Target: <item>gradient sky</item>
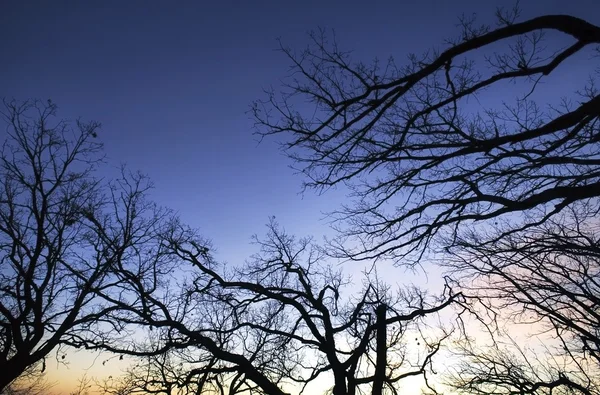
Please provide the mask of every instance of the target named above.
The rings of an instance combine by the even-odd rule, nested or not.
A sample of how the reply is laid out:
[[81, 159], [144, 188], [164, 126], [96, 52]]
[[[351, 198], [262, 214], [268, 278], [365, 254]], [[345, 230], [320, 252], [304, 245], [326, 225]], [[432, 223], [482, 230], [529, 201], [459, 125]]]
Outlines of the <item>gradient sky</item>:
[[[275, 215], [284, 226], [294, 233], [322, 235], [329, 232], [320, 213], [336, 207], [344, 200], [340, 192], [317, 196], [312, 193], [299, 194], [301, 178], [288, 168], [289, 162], [271, 140], [258, 145], [247, 110], [252, 101], [262, 97], [262, 88], [274, 86], [285, 76], [289, 65], [284, 55], [276, 51], [278, 36], [290, 47], [302, 49], [307, 43], [306, 31], [320, 27], [334, 28], [342, 48], [354, 49], [357, 59], [386, 58], [393, 54], [400, 62], [407, 52], [421, 52], [457, 34], [456, 24], [459, 14], [479, 13], [484, 21], [489, 21], [497, 4], [511, 5], [514, 1], [456, 0], [382, 1], [189, 1], [185, 2], [131, 1], [38, 1], [0, 0], [0, 97], [22, 99], [32, 98], [51, 99], [58, 104], [61, 117], [92, 119], [102, 122], [103, 128], [99, 136], [105, 144], [110, 163], [115, 166], [123, 162], [150, 175], [156, 186], [154, 196], [158, 202], [177, 210], [185, 221], [213, 240], [221, 259], [237, 262], [255, 249], [247, 243], [253, 233], [262, 234], [269, 215]], [[600, 17], [600, 0], [522, 0], [523, 18], [552, 13], [568, 13], [598, 24]]]

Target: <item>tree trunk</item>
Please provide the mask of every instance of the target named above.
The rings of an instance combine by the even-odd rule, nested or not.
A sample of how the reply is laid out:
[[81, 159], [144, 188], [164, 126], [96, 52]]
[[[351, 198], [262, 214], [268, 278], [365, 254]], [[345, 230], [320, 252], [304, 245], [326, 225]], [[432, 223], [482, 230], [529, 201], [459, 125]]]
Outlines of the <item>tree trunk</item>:
[[387, 362], [387, 344], [386, 321], [386, 314], [387, 306], [382, 303], [376, 308], [376, 364], [373, 384], [372, 395], [382, 395], [385, 378]]

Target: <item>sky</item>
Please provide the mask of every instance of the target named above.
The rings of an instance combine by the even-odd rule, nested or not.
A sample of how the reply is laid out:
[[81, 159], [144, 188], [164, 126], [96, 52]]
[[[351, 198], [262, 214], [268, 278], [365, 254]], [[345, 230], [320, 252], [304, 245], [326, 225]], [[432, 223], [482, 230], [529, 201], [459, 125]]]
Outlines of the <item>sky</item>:
[[[512, 5], [512, 1], [455, 0], [385, 1], [280, 1], [97, 1], [37, 1], [0, 0], [0, 97], [21, 100], [31, 98], [50, 99], [58, 104], [60, 117], [101, 121], [103, 127], [98, 136], [104, 143], [112, 167], [124, 163], [151, 176], [155, 184], [154, 197], [159, 203], [177, 210], [185, 222], [197, 228], [216, 245], [218, 259], [234, 262], [242, 260], [255, 250], [249, 243], [252, 233], [262, 234], [269, 216], [274, 215], [284, 227], [299, 235], [332, 235], [322, 214], [337, 207], [346, 200], [342, 191], [334, 191], [318, 197], [314, 192], [301, 193], [301, 177], [288, 167], [292, 164], [279, 150], [273, 139], [258, 143], [248, 111], [253, 100], [263, 98], [263, 89], [278, 86], [289, 70], [289, 61], [278, 50], [278, 37], [289, 47], [301, 49], [307, 45], [307, 31], [318, 28], [335, 29], [341, 47], [354, 50], [355, 59], [387, 58], [392, 55], [401, 60], [409, 52], [421, 52], [457, 34], [457, 18], [462, 14], [478, 13], [483, 21], [490, 20], [497, 5]], [[523, 18], [544, 14], [567, 13], [599, 23], [600, 2], [596, 0], [523, 0], [521, 4]]]

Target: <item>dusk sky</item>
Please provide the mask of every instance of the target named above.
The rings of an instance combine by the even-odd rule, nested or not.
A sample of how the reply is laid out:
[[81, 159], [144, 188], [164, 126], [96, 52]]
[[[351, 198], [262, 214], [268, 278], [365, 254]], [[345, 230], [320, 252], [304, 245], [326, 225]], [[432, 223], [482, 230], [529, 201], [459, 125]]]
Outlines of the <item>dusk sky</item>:
[[[357, 59], [386, 58], [393, 54], [400, 62], [409, 51], [419, 53], [457, 34], [456, 22], [460, 14], [478, 13], [484, 22], [490, 20], [497, 2], [424, 0], [418, 2], [376, 1], [367, 6], [359, 1], [333, 2], [312, 1], [292, 2], [262, 1], [169, 3], [153, 1], [45, 1], [3, 2], [0, 14], [0, 46], [3, 57], [0, 76], [0, 97], [22, 99], [28, 98], [51, 99], [58, 104], [60, 117], [98, 120], [104, 125], [100, 134], [113, 167], [125, 162], [132, 168], [147, 173], [156, 183], [155, 197], [160, 203], [178, 210], [186, 222], [197, 227], [213, 241], [223, 259], [240, 259], [253, 249], [247, 245], [250, 234], [262, 232], [269, 215], [274, 215], [293, 232], [324, 234], [321, 212], [337, 207], [343, 198], [342, 194], [327, 193], [323, 198], [310, 193], [300, 196], [301, 177], [289, 169], [290, 162], [277, 148], [273, 139], [258, 145], [248, 110], [252, 100], [264, 97], [262, 90], [271, 86], [275, 88], [288, 71], [289, 63], [278, 49], [277, 37], [292, 48], [302, 49], [308, 43], [306, 32], [319, 27], [335, 30], [341, 47], [354, 50]], [[584, 17], [600, 15], [600, 2], [593, 0], [551, 0], [542, 2], [522, 2], [524, 17], [547, 13], [568, 13]]]
[[[392, 54], [400, 64], [408, 52], [420, 53], [458, 35], [457, 18], [462, 14], [478, 13], [483, 23], [492, 20], [494, 8], [503, 2], [478, 0], [362, 1], [198, 1], [174, 2], [142, 1], [0, 1], [0, 97], [21, 100], [30, 98], [51, 99], [59, 106], [59, 117], [97, 120], [103, 124], [99, 137], [105, 145], [110, 165], [117, 166], [122, 162], [149, 175], [155, 183], [154, 198], [161, 204], [177, 210], [185, 222], [197, 228], [215, 243], [218, 258], [232, 262], [242, 260], [255, 250], [249, 243], [252, 233], [262, 234], [269, 215], [275, 215], [280, 223], [293, 233], [321, 235], [331, 234], [321, 213], [338, 207], [345, 197], [339, 190], [319, 196], [310, 191], [301, 196], [301, 177], [288, 168], [291, 162], [279, 150], [273, 139], [258, 143], [248, 111], [253, 100], [263, 98], [263, 89], [273, 86], [277, 91], [279, 82], [288, 73], [289, 61], [277, 49], [277, 37], [288, 47], [302, 49], [308, 44], [306, 32], [321, 27], [335, 30], [340, 47], [354, 50], [356, 59], [387, 58]], [[600, 0], [523, 0], [521, 4], [523, 18], [556, 13], [576, 15], [596, 24], [600, 22]]]

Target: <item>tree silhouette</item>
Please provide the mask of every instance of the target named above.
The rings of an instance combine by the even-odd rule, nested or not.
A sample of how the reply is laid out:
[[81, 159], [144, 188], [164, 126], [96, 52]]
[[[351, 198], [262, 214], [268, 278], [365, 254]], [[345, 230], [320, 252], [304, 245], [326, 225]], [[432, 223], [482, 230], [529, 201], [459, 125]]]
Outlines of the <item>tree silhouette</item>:
[[[467, 389], [467, 393], [507, 393], [490, 389], [501, 384], [507, 391], [528, 393], [572, 393], [595, 394], [600, 393], [600, 263], [597, 229], [589, 227], [576, 211], [568, 207], [563, 215], [552, 218], [532, 231], [517, 236], [513, 234], [491, 243], [481, 244], [477, 243], [477, 233], [456, 242], [445, 262], [465, 293], [489, 299], [486, 309], [498, 311], [512, 322], [534, 325], [536, 334], [551, 339], [543, 353], [534, 354], [525, 352], [524, 345], [517, 345], [517, 350], [465, 350], [471, 363], [458, 369], [454, 387]], [[489, 369], [499, 373], [503, 380], [485, 373]]]
[[0, 390], [0, 394], [5, 395], [43, 395], [52, 393], [52, 388], [57, 384], [48, 380], [44, 371], [43, 373], [40, 367], [41, 363], [31, 365], [16, 379]]
[[[598, 344], [600, 302], [597, 215], [600, 208], [600, 146], [597, 47], [600, 42], [600, 27], [569, 15], [547, 15], [520, 22], [517, 9], [497, 12], [498, 27], [478, 26], [474, 20], [463, 18], [460, 38], [448, 43], [442, 51], [429, 51], [424, 56], [410, 55], [406, 65], [355, 62], [322, 32], [312, 34], [312, 47], [300, 53], [281, 47], [293, 64], [293, 78], [280, 95], [269, 91], [267, 100], [256, 102], [252, 108], [260, 136], [281, 135], [283, 147], [307, 178], [305, 186], [321, 190], [340, 185], [348, 187], [354, 200], [332, 214], [341, 236], [332, 242], [329, 254], [354, 260], [391, 259], [400, 265], [411, 265], [434, 257], [445, 265], [486, 328], [494, 333], [496, 344], [486, 351], [472, 344], [462, 346], [462, 352], [471, 361], [455, 374], [454, 390], [486, 394], [565, 393], [599, 394], [600, 376]], [[533, 325], [546, 342], [547, 351], [540, 359], [531, 357], [522, 343], [506, 351], [500, 344], [503, 337], [499, 328], [512, 322]], [[573, 89], [566, 98], [539, 89], [584, 52], [591, 67], [588, 82]], [[571, 41], [562, 48], [556, 37]], [[312, 108], [296, 106], [307, 102], [315, 104]]]
[[[476, 27], [472, 21], [464, 20], [461, 38], [441, 52], [429, 51], [424, 56], [410, 55], [406, 66], [355, 63], [335, 43], [329, 43], [323, 32], [312, 34], [313, 47], [299, 54], [282, 47], [294, 66], [295, 78], [281, 95], [270, 93], [268, 100], [254, 103], [253, 112], [261, 135], [284, 135], [284, 147], [307, 177], [306, 186], [322, 189], [341, 184], [349, 185], [357, 202], [336, 213], [347, 227], [342, 232], [358, 239], [357, 248], [338, 245], [343, 256], [358, 259], [390, 257], [400, 260], [414, 253], [419, 257], [440, 231], [459, 234], [463, 224], [497, 222], [510, 214], [521, 213], [527, 217], [525, 222], [506, 229], [498, 236], [543, 222], [577, 201], [584, 201], [599, 195], [597, 133], [600, 98], [593, 82], [578, 91], [578, 98], [545, 110], [533, 100], [533, 91], [575, 54], [600, 42], [600, 28], [580, 19], [565, 15], [546, 15], [516, 24], [513, 14], [502, 17], [500, 28]], [[471, 112], [466, 99], [492, 89], [505, 87], [507, 82], [525, 87], [515, 90], [515, 104]], [[566, 48], [554, 50], [544, 45], [542, 31], [560, 32], [571, 37], [573, 42]], [[300, 112], [292, 105], [298, 97], [315, 104], [315, 111]], [[507, 42], [502, 51], [494, 44]]]
[[[159, 267], [151, 257], [150, 245], [168, 215], [146, 199], [144, 194], [150, 185], [143, 176], [123, 171], [118, 179], [106, 183], [96, 177], [98, 167], [102, 162], [102, 145], [96, 141], [99, 123], [78, 121], [73, 124], [55, 118], [56, 105], [33, 101], [24, 103], [6, 102], [3, 116], [7, 126], [7, 138], [3, 145], [0, 160], [0, 368], [0, 391], [33, 366], [39, 366], [44, 372], [46, 357], [55, 350], [59, 361], [66, 360], [64, 345], [82, 347], [91, 332], [100, 337], [119, 329], [119, 322], [106, 319], [116, 308], [112, 300], [125, 300], [130, 293], [118, 283], [121, 276], [130, 274], [148, 282], [156, 281], [168, 269]], [[140, 250], [150, 254], [141, 261], [134, 261]]]
[[[120, 306], [120, 313], [128, 309], [128, 316], [121, 316], [119, 320], [135, 326], [151, 326], [152, 342], [142, 341], [136, 345], [124, 344], [119, 348], [114, 340], [98, 346], [120, 353], [143, 358], [142, 371], [133, 372], [139, 384], [167, 383], [191, 393], [206, 391], [229, 394], [246, 392], [283, 395], [287, 386], [298, 386], [302, 389], [321, 376], [330, 377], [332, 394], [382, 393], [383, 388], [395, 391], [395, 387], [405, 377], [420, 376], [426, 380], [432, 369], [432, 360], [455, 328], [451, 324], [444, 330], [434, 330], [428, 326], [440, 311], [454, 304], [460, 306], [464, 300], [448, 286], [440, 296], [428, 296], [414, 288], [394, 293], [376, 279], [365, 280], [361, 293], [348, 292], [350, 282], [340, 272], [325, 264], [322, 251], [308, 239], [298, 239], [286, 233], [272, 221], [265, 239], [255, 239], [261, 250], [245, 265], [229, 269], [217, 263], [207, 250], [205, 240], [197, 240], [194, 231], [176, 225], [164, 241], [164, 253], [177, 263], [176, 267], [190, 267], [186, 282], [166, 298], [145, 297], [145, 307], [134, 304]], [[152, 374], [148, 375], [148, 358], [170, 352], [169, 364], [153, 362]], [[170, 372], [168, 380], [159, 379], [166, 371]], [[417, 337], [410, 348], [411, 337]], [[178, 366], [176, 372], [167, 366]]]

